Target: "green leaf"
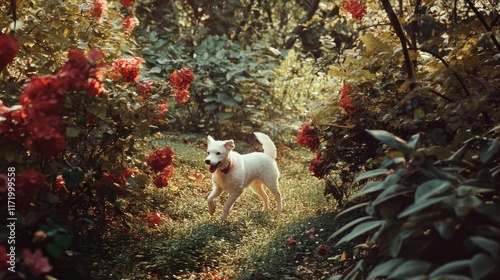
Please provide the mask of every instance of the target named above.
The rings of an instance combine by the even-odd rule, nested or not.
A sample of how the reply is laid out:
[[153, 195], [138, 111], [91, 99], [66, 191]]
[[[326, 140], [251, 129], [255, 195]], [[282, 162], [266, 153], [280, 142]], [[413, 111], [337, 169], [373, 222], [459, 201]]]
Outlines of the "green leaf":
[[405, 210], [398, 215], [398, 218], [403, 218], [418, 212], [433, 205], [443, 201], [446, 199], [453, 197], [451, 196], [443, 196], [445, 197], [440, 197], [432, 198], [409, 205]]
[[484, 250], [488, 252], [496, 259], [500, 258], [500, 243], [494, 240], [486, 238], [482, 236], [474, 236], [470, 237], [471, 241]]
[[415, 231], [415, 229], [407, 229], [409, 230], [404, 230], [399, 233], [395, 237], [391, 242], [390, 251], [391, 256], [394, 258], [398, 256], [402, 246], [404, 240], [411, 236]]
[[394, 258], [382, 263], [377, 265], [371, 270], [369, 275], [368, 275], [367, 279], [374, 279], [378, 277], [384, 277], [388, 275], [393, 271], [395, 267], [399, 266], [404, 260], [403, 258]]
[[488, 163], [491, 159], [496, 158], [497, 155], [500, 151], [500, 141], [496, 139], [492, 139], [482, 146], [479, 153], [480, 157], [480, 160], [484, 163]]
[[450, 181], [438, 179], [432, 179], [418, 186], [415, 192], [415, 202], [419, 202], [424, 200], [430, 197], [443, 193], [452, 187], [453, 185]]
[[495, 189], [491, 188], [481, 188], [473, 186], [463, 185], [459, 185], [456, 191], [458, 196], [465, 196], [474, 195], [482, 193], [487, 193], [495, 191]]
[[370, 182], [365, 185], [362, 189], [357, 192], [356, 193], [350, 200], [365, 195], [369, 193], [375, 192], [383, 189], [383, 183], [378, 181], [374, 181], [376, 182]]
[[70, 236], [66, 234], [56, 234], [53, 239], [54, 243], [60, 247], [64, 250], [68, 248], [72, 245], [72, 240]]
[[392, 273], [388, 276], [388, 279], [407, 279], [413, 276], [417, 276], [419, 275], [426, 274], [428, 271], [432, 266], [432, 264], [428, 262], [424, 261], [416, 260], [409, 260], [404, 262], [394, 269]]
[[329, 239], [335, 238], [337, 235], [349, 228], [354, 226], [355, 225], [365, 221], [368, 220], [372, 219], [372, 217], [368, 216], [364, 216], [366, 217], [362, 217], [350, 222], [342, 227], [330, 236]]
[[59, 258], [63, 255], [64, 249], [63, 249], [54, 243], [50, 243], [46, 245], [47, 252], [53, 257], [55, 258]]
[[482, 200], [476, 196], [465, 196], [467, 197], [458, 198], [454, 199], [448, 204], [455, 209], [455, 214], [459, 217], [463, 217], [467, 215], [473, 207], [474, 208], [475, 208], [483, 204]]
[[434, 222], [434, 226], [440, 235], [443, 239], [450, 240], [453, 238], [456, 231], [455, 226], [456, 228], [457, 222], [454, 217], [450, 217], [443, 220], [438, 221]]
[[337, 242], [335, 246], [337, 246], [342, 243], [347, 242], [358, 236], [363, 234], [378, 227], [385, 221], [383, 220], [378, 220], [376, 221], [371, 221], [360, 224], [353, 229], [348, 235], [344, 236], [341, 240]]
[[378, 176], [383, 175], [387, 172], [387, 169], [383, 168], [381, 169], [375, 169], [361, 174], [357, 177], [355, 178], [354, 182]]
[[485, 254], [476, 254], [471, 260], [471, 261], [470, 265], [473, 279], [484, 279], [491, 272], [496, 268], [496, 264], [495, 263], [490, 257]]
[[344, 210], [337, 215], [336, 216], [335, 218], [339, 218], [338, 217], [347, 213], [351, 211], [355, 210], [359, 208], [364, 207], [371, 203], [372, 202], [363, 202], [365, 203], [360, 203], [353, 206], [345, 210]]
[[69, 173], [71, 179], [78, 183], [83, 181], [85, 177], [85, 173], [79, 168], [74, 168], [70, 171], [70, 175]]
[[468, 260], [458, 260], [450, 262], [447, 263], [439, 267], [430, 273], [429, 278], [431, 279], [435, 279], [440, 276], [448, 275], [454, 273], [458, 273], [467, 268], [468, 268], [471, 263], [471, 260], [467, 259]]
[[67, 127], [66, 130], [66, 136], [71, 137], [76, 137], [80, 134], [81, 130], [81, 128], [79, 127]]
[[407, 144], [414, 149], [418, 149], [419, 148], [423, 138], [421, 133], [418, 133], [414, 135], [409, 139]]
[[365, 130], [371, 135], [378, 140], [395, 149], [405, 154], [406, 155], [408, 155], [413, 152], [413, 148], [406, 143], [405, 141], [398, 137], [386, 131], [382, 130]]

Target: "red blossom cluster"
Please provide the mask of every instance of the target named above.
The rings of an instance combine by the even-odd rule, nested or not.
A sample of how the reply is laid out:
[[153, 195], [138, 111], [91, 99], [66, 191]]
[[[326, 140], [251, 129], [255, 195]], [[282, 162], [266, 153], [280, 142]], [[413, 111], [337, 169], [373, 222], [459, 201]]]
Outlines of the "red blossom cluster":
[[169, 83], [173, 88], [173, 93], [175, 97], [176, 102], [180, 104], [187, 102], [189, 100], [190, 94], [188, 90], [195, 78], [195, 76], [192, 70], [188, 68], [182, 68], [182, 69], [174, 71], [171, 75], [169, 79]]
[[352, 100], [350, 96], [352, 95], [352, 90], [353, 92], [352, 86], [349, 84], [345, 84], [342, 89], [341, 92], [342, 97], [340, 101], [340, 106], [350, 112], [354, 112], [356, 111], [356, 107], [352, 104]]
[[147, 81], [147, 82], [140, 83], [142, 82], [136, 82], [136, 87], [141, 96], [142, 99], [145, 100], [149, 99], [150, 96], [154, 89], [154, 82], [152, 81]]
[[0, 34], [0, 72], [4, 70], [8, 64], [12, 63], [19, 50], [19, 46], [17, 42], [17, 41], [7, 34]]
[[88, 93], [103, 92], [102, 85], [92, 82], [98, 78], [96, 73], [104, 65], [94, 63], [104, 57], [101, 51], [92, 50], [87, 58], [82, 52], [75, 50], [69, 50], [68, 59], [55, 75], [33, 76], [19, 97], [21, 107], [19, 111], [2, 110], [1, 114], [5, 119], [0, 126], [0, 134], [12, 141], [24, 136], [24, 143], [25, 147], [47, 158], [51, 157], [65, 150], [65, 138], [62, 132], [62, 117], [60, 113], [67, 92], [77, 90], [87, 90]]
[[95, 0], [92, 4], [92, 8], [91, 10], [93, 15], [97, 22], [102, 22], [102, 17], [103, 13], [107, 8], [108, 3], [107, 0]]
[[344, 10], [345, 10], [351, 14], [353, 18], [360, 21], [367, 12], [366, 11], [367, 6], [358, 2], [358, 0], [346, 0], [343, 5]]
[[128, 37], [132, 32], [135, 27], [136, 23], [134, 18], [129, 16], [127, 16], [122, 22], [123, 28], [121, 32], [125, 34]]
[[167, 146], [163, 149], [157, 149], [152, 152], [149, 156], [148, 163], [149, 167], [155, 172], [158, 173], [154, 181], [155, 186], [159, 187], [163, 187], [168, 185], [170, 179], [174, 173], [174, 169], [171, 165], [173, 161], [173, 157], [174, 153], [170, 147]]
[[313, 173], [313, 176], [318, 177], [316, 178], [321, 179], [325, 177], [326, 175], [325, 165], [326, 163], [323, 159], [320, 151], [318, 151], [316, 155], [316, 158], [312, 160], [309, 167], [309, 171]]
[[138, 80], [140, 75], [140, 67], [144, 60], [139, 57], [133, 57], [129, 58], [122, 58], [115, 60], [112, 66], [112, 71], [115, 73], [120, 74], [123, 82], [134, 82]]
[[39, 189], [43, 186], [47, 184], [46, 180], [44, 175], [38, 171], [31, 169], [29, 169], [22, 172], [16, 179], [16, 194], [20, 199], [16, 199], [16, 209], [22, 214], [24, 214], [31, 203], [35, 201], [38, 195]]
[[135, 2], [135, 0], [120, 0], [121, 4], [125, 7], [132, 7]]
[[156, 210], [148, 215], [147, 220], [150, 224], [158, 225], [162, 223], [163, 222], [165, 218], [160, 215]]
[[309, 147], [311, 151], [313, 151], [317, 150], [320, 144], [320, 142], [318, 138], [318, 133], [316, 128], [309, 124], [305, 123], [303, 124], [302, 124], [301, 128], [298, 132], [297, 141], [298, 144], [303, 145]]
[[103, 172], [100, 180], [96, 183], [94, 187], [96, 190], [99, 196], [103, 197], [109, 194], [114, 193], [118, 195], [122, 195], [126, 193], [126, 191], [120, 187], [125, 187], [128, 178], [139, 176], [139, 173], [136, 169], [125, 168], [120, 172], [112, 174], [107, 172]]

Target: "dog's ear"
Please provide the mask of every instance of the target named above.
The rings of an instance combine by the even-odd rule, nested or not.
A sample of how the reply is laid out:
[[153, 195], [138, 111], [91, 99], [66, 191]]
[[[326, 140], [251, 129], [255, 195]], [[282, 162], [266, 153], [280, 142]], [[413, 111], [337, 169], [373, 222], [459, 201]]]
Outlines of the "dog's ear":
[[229, 150], [233, 150], [235, 147], [234, 141], [233, 140], [229, 140], [225, 142], [224, 147]]
[[214, 138], [213, 139], [210, 135], [207, 137], [208, 143], [215, 141]]

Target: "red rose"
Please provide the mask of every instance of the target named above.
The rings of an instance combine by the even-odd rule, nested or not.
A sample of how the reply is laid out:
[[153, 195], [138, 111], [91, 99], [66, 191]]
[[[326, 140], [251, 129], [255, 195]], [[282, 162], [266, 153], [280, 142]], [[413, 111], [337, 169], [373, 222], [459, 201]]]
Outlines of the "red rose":
[[129, 82], [136, 81], [139, 79], [140, 71], [140, 65], [142, 64], [143, 60], [143, 59], [138, 57], [135, 57], [131, 58], [121, 58], [116, 60], [113, 64], [113, 71], [120, 74], [122, 76], [122, 80], [125, 82]]
[[303, 123], [305, 124], [302, 124], [301, 128], [298, 133], [297, 140], [298, 144], [300, 144], [309, 147], [311, 151], [317, 150], [320, 144], [320, 142], [318, 138], [318, 133], [315, 127], [309, 124]]
[[19, 50], [19, 46], [16, 40], [14, 39], [10, 36], [6, 34], [0, 34], [0, 72], [4, 70], [8, 64], [12, 63]]
[[158, 172], [162, 171], [163, 169], [172, 163], [173, 159], [174, 152], [173, 151], [170, 147], [167, 146], [163, 149], [158, 149], [152, 152], [149, 156], [148, 164], [153, 171]]

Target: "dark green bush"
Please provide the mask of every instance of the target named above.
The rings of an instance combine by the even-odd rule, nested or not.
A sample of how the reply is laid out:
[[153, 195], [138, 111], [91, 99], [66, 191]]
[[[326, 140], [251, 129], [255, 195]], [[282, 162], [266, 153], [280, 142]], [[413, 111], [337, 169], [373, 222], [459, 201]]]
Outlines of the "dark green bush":
[[357, 237], [366, 237], [366, 241], [362, 245], [368, 254], [343, 275], [335, 277], [341, 279], [374, 279], [380, 277], [392, 279], [433, 279], [445, 277], [455, 277], [452, 279], [498, 279], [500, 272], [498, 265], [500, 261], [500, 168], [499, 164], [500, 144], [498, 138], [499, 126], [482, 136], [474, 136], [467, 140], [464, 145], [449, 157], [439, 160], [432, 156], [428, 155], [429, 149], [419, 148], [424, 134], [415, 134], [407, 142], [385, 131], [375, 130], [367, 131], [374, 137], [390, 147], [389, 156], [382, 161], [379, 168], [363, 173], [356, 178], [355, 182], [367, 181], [365, 185], [350, 199], [356, 203], [338, 215], [364, 207], [366, 215], [347, 224], [331, 236], [336, 239], [343, 234], [337, 245], [352, 240]]

